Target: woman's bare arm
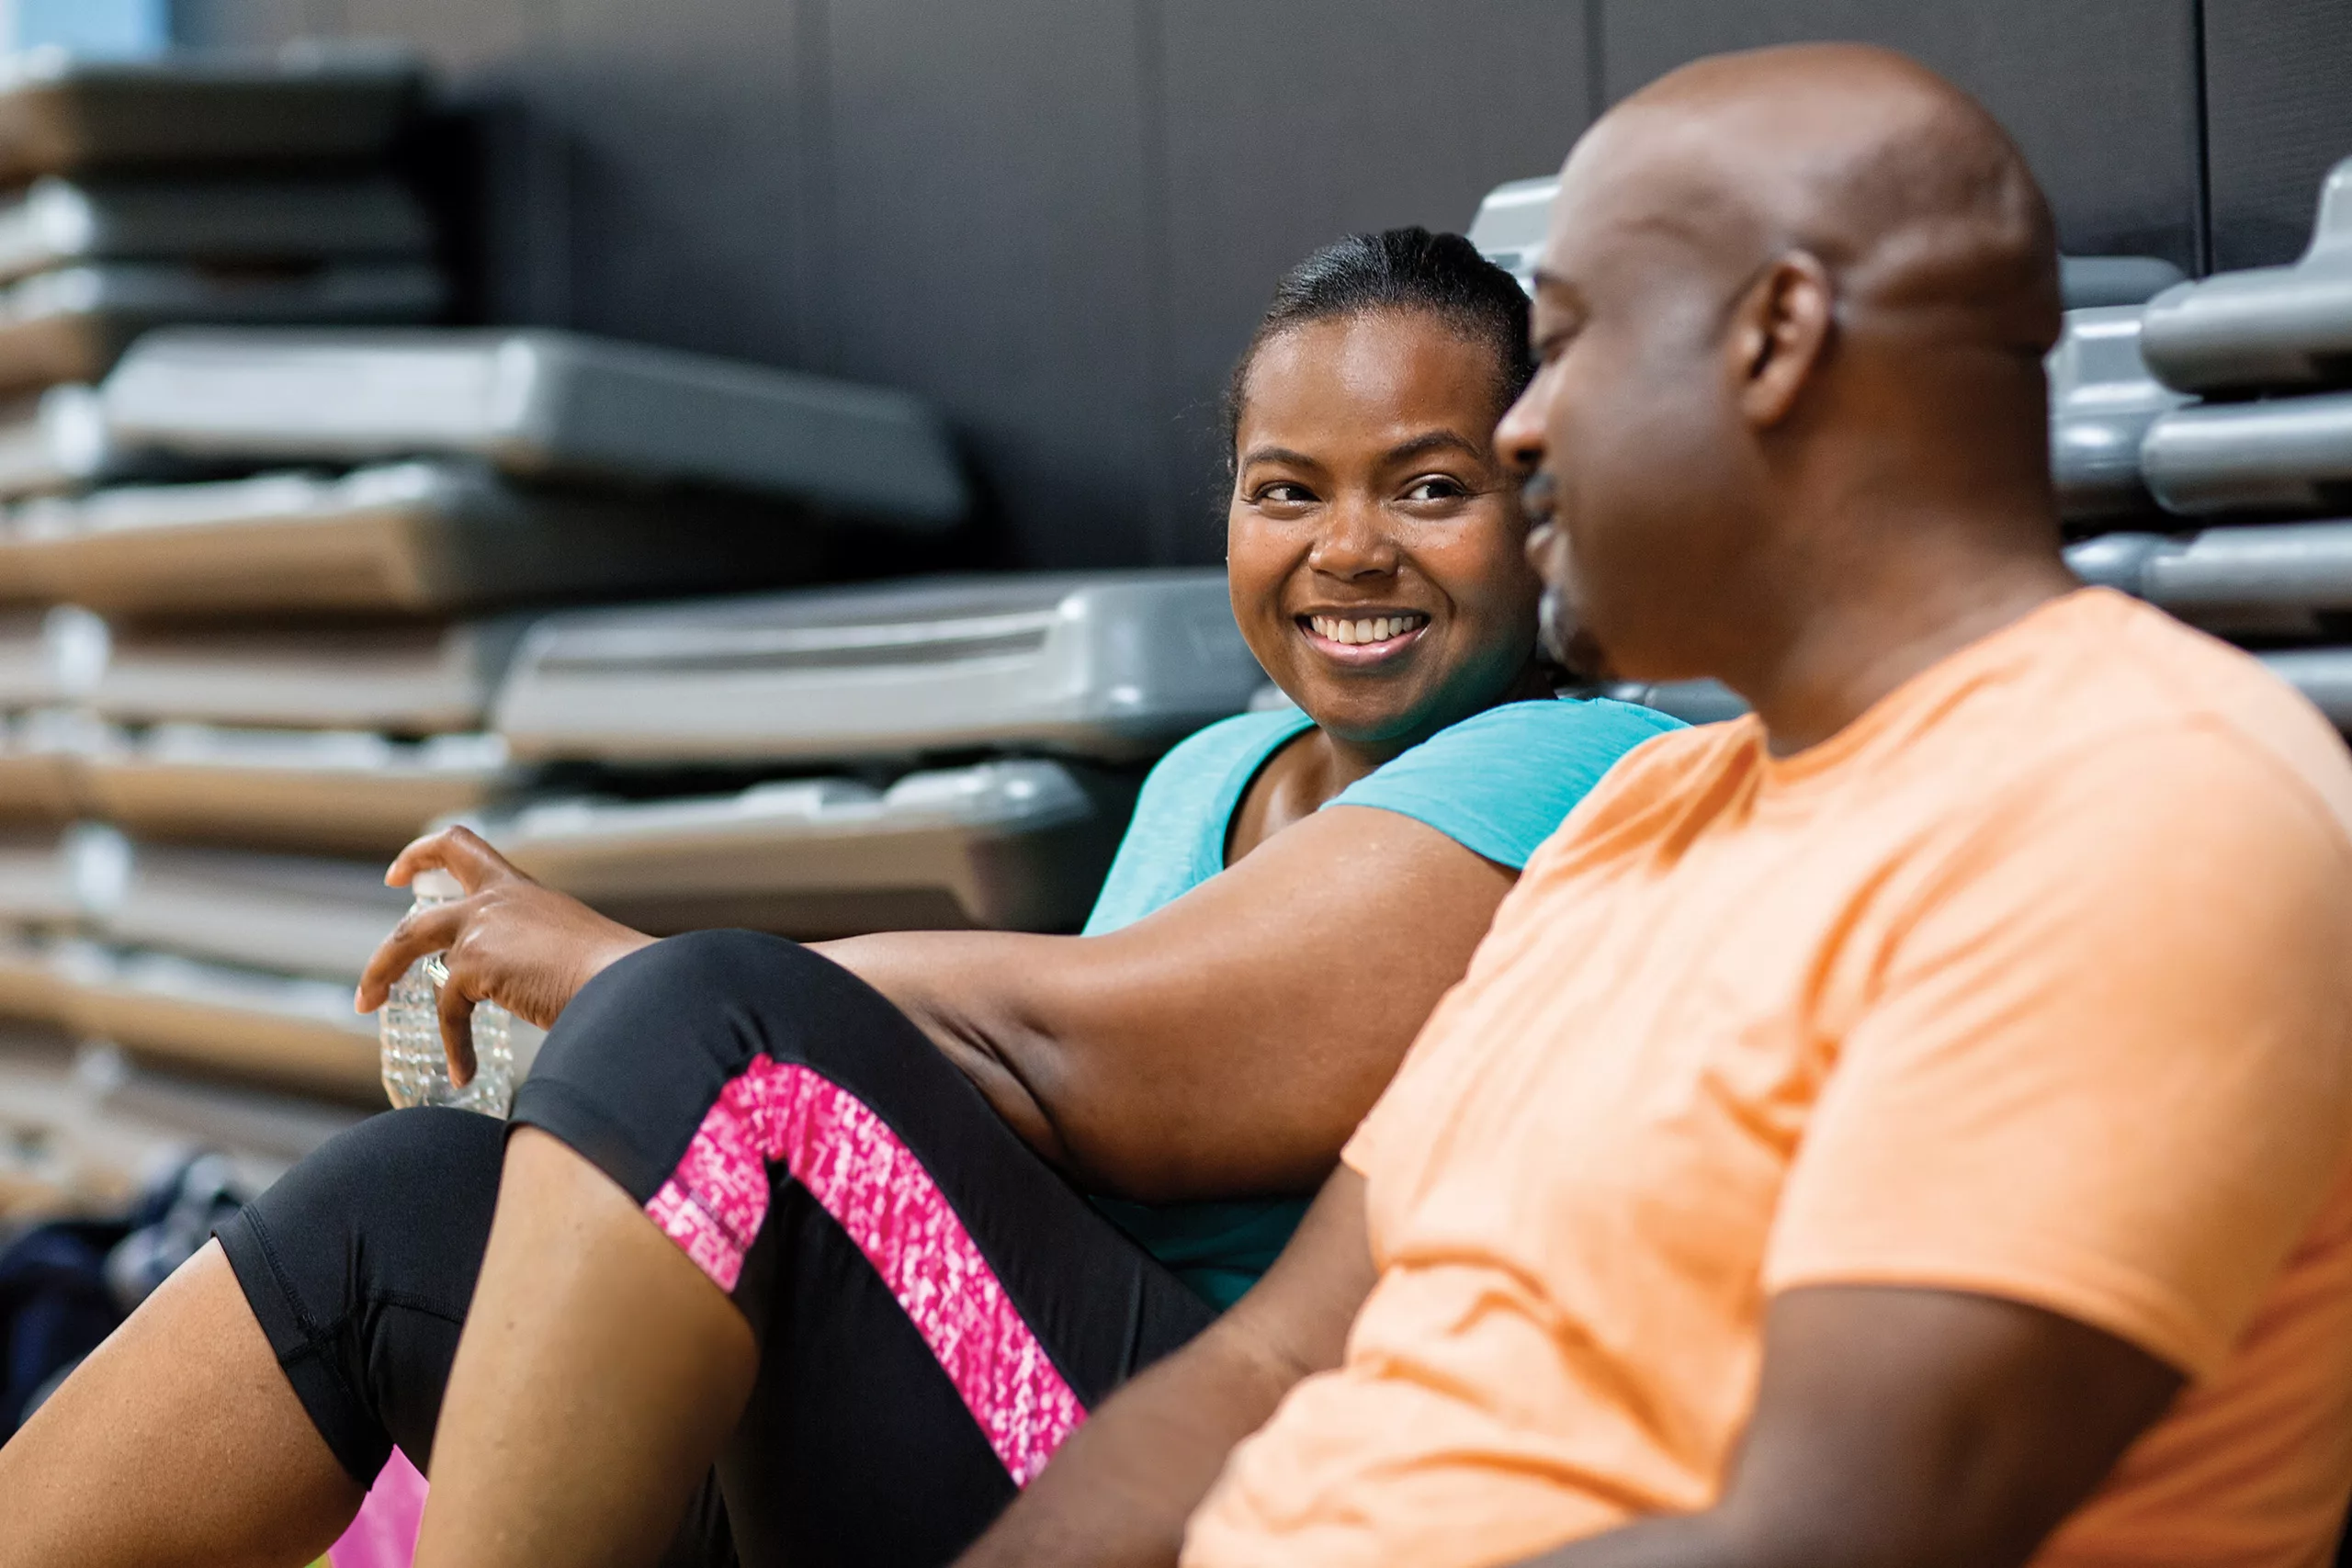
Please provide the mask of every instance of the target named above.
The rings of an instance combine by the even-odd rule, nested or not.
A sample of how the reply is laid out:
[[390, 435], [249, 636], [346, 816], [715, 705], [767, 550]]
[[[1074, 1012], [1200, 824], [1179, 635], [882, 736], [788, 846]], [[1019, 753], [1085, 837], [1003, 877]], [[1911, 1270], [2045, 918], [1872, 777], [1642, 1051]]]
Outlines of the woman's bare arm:
[[880, 989], [929, 1032], [1033, 1146], [1097, 1190], [1149, 1201], [1315, 1190], [1440, 997], [1462, 974], [1515, 875], [1419, 821], [1375, 807], [1334, 807], [1285, 828], [1229, 869], [1129, 928], [1092, 939], [993, 933], [888, 933], [823, 944], [820, 950]]
[[[1421, 822], [1380, 808], [1340, 807], [1317, 812], [1273, 835], [1237, 864], [1131, 927], [1092, 939], [987, 932], [895, 932], [822, 944], [819, 949], [876, 987], [920, 1024], [1035, 1149], [1097, 1190], [1148, 1201], [1316, 1190], [1438, 998], [1460, 975], [1516, 876]], [[523, 875], [476, 836], [456, 828], [418, 841], [393, 863], [398, 880], [435, 865], [457, 874], [469, 896], [405, 919], [371, 960], [357, 1002], [370, 1010], [416, 956], [447, 949], [450, 977], [442, 989], [444, 1035], [462, 1077], [472, 1070], [469, 1018], [475, 1000], [493, 1000], [546, 1027], [594, 973], [650, 940]]]

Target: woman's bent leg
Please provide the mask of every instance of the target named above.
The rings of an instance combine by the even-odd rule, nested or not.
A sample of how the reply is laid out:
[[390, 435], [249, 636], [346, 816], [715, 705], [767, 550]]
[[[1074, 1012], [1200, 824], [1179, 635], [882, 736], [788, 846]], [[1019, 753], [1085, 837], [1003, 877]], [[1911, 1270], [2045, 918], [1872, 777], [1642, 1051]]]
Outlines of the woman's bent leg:
[[[946, 1562], [992, 1519], [1097, 1401], [1208, 1323], [1212, 1310], [1098, 1214], [1005, 1127], [968, 1082], [889, 1003], [836, 965], [777, 939], [716, 931], [659, 943], [613, 965], [573, 999], [517, 1098], [515, 1120], [562, 1141], [518, 1135], [510, 1144], [500, 1215], [441, 1433], [447, 1483], [437, 1482], [420, 1562], [604, 1562], [616, 1535], [650, 1539], [693, 1466], [716, 1455], [737, 1542], [747, 1564]], [[612, 1497], [647, 1499], [643, 1517], [596, 1508], [600, 1534], [567, 1526], [565, 1478], [586, 1474]], [[641, 1356], [714, 1393], [693, 1411], [633, 1370]], [[601, 1307], [623, 1270], [660, 1280], [669, 1303]], [[588, 1409], [548, 1394], [596, 1381], [643, 1385], [633, 1398]], [[708, 1422], [711, 1403], [743, 1413], [725, 1442]], [[526, 1389], [504, 1373], [517, 1356], [533, 1360]], [[564, 1253], [608, 1259], [588, 1269], [564, 1267]], [[659, 1269], [645, 1243], [673, 1248]], [[750, 1333], [731, 1337], [722, 1310]]]
[[[342, 1531], [395, 1444], [428, 1471], [443, 1394], [490, 1231], [506, 1128], [467, 1111], [417, 1109], [379, 1116], [324, 1145], [244, 1211], [104, 1345], [0, 1454], [0, 1566], [310, 1563]], [[715, 1481], [705, 1484], [662, 1562], [682, 1568], [732, 1562]]]
[[9, 1568], [276, 1568], [311, 1562], [343, 1532], [365, 1494], [307, 1418], [217, 1245], [209, 1245], [171, 1277], [76, 1371], [0, 1452], [0, 1565]]
[[428, 1475], [443, 1392], [481, 1262], [496, 1196], [505, 1129], [495, 1120], [467, 1111], [430, 1107], [379, 1115], [323, 1146], [220, 1230], [220, 1241], [284, 1374], [319, 1432], [350, 1475], [364, 1486], [372, 1482], [396, 1443]]
[[93, 1355], [0, 1453], [0, 1564], [300, 1564], [312, 1561], [345, 1527], [396, 1440], [424, 1466], [452, 1352], [487, 1235], [503, 1131], [490, 1120], [458, 1111], [410, 1111], [377, 1118], [324, 1146], [236, 1218]]

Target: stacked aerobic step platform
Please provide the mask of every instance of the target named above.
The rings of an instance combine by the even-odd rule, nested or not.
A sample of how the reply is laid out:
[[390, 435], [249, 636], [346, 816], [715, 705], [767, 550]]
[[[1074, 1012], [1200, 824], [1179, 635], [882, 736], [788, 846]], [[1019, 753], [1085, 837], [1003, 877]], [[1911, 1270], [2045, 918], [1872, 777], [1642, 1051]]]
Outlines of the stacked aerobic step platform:
[[[537, 773], [490, 723], [499, 684], [534, 618], [556, 608], [820, 581], [842, 558], [941, 534], [964, 519], [967, 487], [948, 434], [925, 405], [899, 392], [564, 332], [447, 325], [425, 210], [386, 173], [386, 158], [424, 87], [413, 65], [380, 55], [63, 66], [0, 93], [0, 166], [31, 178], [16, 218], [0, 218], [0, 268], [20, 252], [49, 267], [162, 266], [232, 283], [407, 270], [429, 283], [415, 307], [113, 314], [89, 329], [91, 385], [49, 389], [0, 439], [0, 1015], [104, 1047], [76, 1082], [82, 1138], [134, 1089], [145, 1125], [185, 1088], [189, 1139], [219, 1144], [220, 1097], [270, 1110], [261, 1126], [322, 1128], [381, 1101], [373, 1021], [349, 1011], [360, 964], [407, 904], [379, 882], [389, 856], [433, 822], [530, 796]], [[9, 1114], [8, 1043], [0, 1037], [0, 1122]]]
[[594, 779], [580, 794], [545, 793], [482, 822], [492, 840], [532, 874], [634, 925], [660, 932], [733, 924], [808, 939], [906, 927], [1075, 931], [1094, 897], [1148, 760], [1193, 728], [1244, 709], [1265, 679], [1235, 627], [1221, 571], [1169, 570], [932, 580], [547, 617], [526, 634], [497, 702], [496, 727], [513, 757]]
[[[2301, 262], [2187, 281], [2168, 264], [2147, 257], [2062, 257], [2064, 334], [2049, 357], [2052, 465], [2072, 566], [2084, 580], [2130, 592], [2252, 649], [2352, 734], [2352, 158], [2325, 180], [2312, 242]], [[1530, 280], [1557, 182], [1521, 180], [1497, 188], [1483, 203], [1470, 236], [1491, 259]], [[1711, 682], [1611, 690], [1702, 723], [1742, 712], [1738, 699]]]

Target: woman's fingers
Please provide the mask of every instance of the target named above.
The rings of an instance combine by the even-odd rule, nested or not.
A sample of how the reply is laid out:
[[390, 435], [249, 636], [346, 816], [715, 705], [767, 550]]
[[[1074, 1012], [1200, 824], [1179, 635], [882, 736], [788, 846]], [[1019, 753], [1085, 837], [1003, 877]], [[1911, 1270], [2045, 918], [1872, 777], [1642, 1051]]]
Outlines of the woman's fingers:
[[390, 988], [418, 958], [448, 949], [461, 933], [472, 911], [467, 903], [459, 902], [411, 912], [400, 921], [370, 957], [354, 998], [357, 1012], [376, 1011], [388, 998]]
[[457, 975], [451, 974], [437, 989], [436, 999], [440, 1028], [453, 1084], [462, 1088], [472, 1080], [477, 1066], [470, 1024], [476, 1004]]
[[476, 833], [460, 826], [453, 826], [416, 840], [401, 852], [388, 869], [384, 879], [390, 886], [407, 886], [420, 871], [435, 868], [447, 870], [469, 894], [499, 881], [529, 879]]

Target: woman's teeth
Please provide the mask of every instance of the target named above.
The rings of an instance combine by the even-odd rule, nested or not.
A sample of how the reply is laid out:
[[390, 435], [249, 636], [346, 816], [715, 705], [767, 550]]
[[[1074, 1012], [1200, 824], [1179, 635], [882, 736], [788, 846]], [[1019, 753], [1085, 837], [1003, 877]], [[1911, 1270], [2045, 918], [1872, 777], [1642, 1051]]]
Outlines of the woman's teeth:
[[1329, 640], [1348, 645], [1368, 644], [1385, 641], [1416, 629], [1426, 623], [1427, 616], [1417, 614], [1347, 620], [1325, 616], [1309, 616], [1309, 624], [1316, 634]]

